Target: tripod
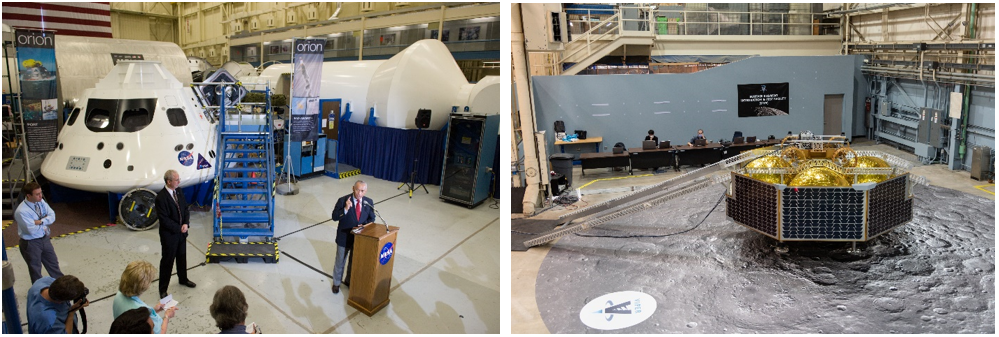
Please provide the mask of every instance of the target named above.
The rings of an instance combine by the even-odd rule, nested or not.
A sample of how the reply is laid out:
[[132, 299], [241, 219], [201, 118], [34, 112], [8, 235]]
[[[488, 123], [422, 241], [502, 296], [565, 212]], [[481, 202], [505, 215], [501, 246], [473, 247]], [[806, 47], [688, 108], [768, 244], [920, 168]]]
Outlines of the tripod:
[[[415, 168], [419, 158], [414, 156], [414, 160], [411, 167], [411, 171], [410, 178], [408, 182], [404, 182], [397, 187], [397, 190], [401, 189], [404, 186], [408, 186], [407, 191], [410, 199], [412, 198], [413, 192], [418, 188], [423, 188], [426, 193], [429, 194], [429, 192], [423, 183], [419, 184], [419, 186], [416, 186], [415, 181], [416, 170]], [[418, 128], [419, 132], [422, 136], [422, 128]]]
[[409, 198], [412, 198], [413, 192], [419, 188], [423, 188], [428, 195], [430, 193], [422, 182], [418, 187], [415, 183], [415, 178], [416, 172], [415, 167], [418, 160], [417, 158], [414, 158], [409, 181], [408, 182], [404, 182], [397, 187], [397, 190], [402, 188], [404, 186], [408, 186], [407, 189]]

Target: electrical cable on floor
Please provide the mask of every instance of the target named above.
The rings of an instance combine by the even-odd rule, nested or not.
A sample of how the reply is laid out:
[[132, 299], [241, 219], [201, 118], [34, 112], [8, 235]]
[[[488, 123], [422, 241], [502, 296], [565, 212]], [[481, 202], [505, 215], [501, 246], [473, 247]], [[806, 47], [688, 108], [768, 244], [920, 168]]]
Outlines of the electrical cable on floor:
[[[332, 219], [327, 219], [327, 220], [305, 227], [283, 235], [274, 238], [275, 241], [278, 241], [285, 237], [311, 228], [316, 226], [321, 225], [327, 222], [332, 221]], [[405, 191], [401, 193], [396, 195], [382, 200], [374, 203], [376, 205], [383, 202], [399, 196], [407, 194]]]
[[519, 231], [515, 230], [511, 230], [511, 233], [527, 235], [531, 235], [533, 236], [542, 234], [540, 233], [532, 233]]
[[293, 256], [285, 251], [281, 250], [279, 250], [280, 254], [281, 254], [297, 262], [314, 271], [331, 279], [332, 279], [336, 278], [331, 275], [326, 273], [319, 269]]
[[[560, 207], [566, 210], [573, 210], [585, 207], [589, 204], [584, 201], [582, 205], [574, 205], [581, 200], [573, 195], [569, 189], [567, 189], [560, 193], [558, 198], [554, 200], [553, 204], [554, 205], [537, 213], [542, 213], [546, 210], [556, 207]], [[533, 233], [514, 230], [511, 229], [511, 233], [518, 234], [536, 236], [544, 233]]]
[[711, 215], [718, 206], [725, 198], [724, 192], [719, 199], [709, 212], [704, 216], [704, 218], [693, 227], [679, 232], [669, 234], [659, 235], [587, 235], [583, 233], [575, 233], [575, 235], [585, 237], [613, 238], [659, 238], [678, 235], [691, 231], [697, 228], [705, 221], [707, 217]]

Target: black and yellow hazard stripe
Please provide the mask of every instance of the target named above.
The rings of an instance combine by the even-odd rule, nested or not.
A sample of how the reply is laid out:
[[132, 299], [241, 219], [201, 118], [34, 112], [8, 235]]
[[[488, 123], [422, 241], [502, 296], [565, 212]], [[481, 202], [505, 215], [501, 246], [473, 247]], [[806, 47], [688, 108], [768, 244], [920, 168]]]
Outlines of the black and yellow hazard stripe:
[[2, 229], [5, 230], [13, 223], [13, 220], [4, 220], [2, 225]]
[[[51, 238], [54, 239], [63, 238], [69, 236], [83, 233], [112, 226], [115, 226], [112, 224], [108, 224], [104, 225], [81, 230], [73, 232], [62, 234]], [[16, 248], [20, 247], [18, 246], [20, 245], [16, 245], [11, 247], [7, 247], [7, 249]], [[5, 229], [6, 227], [6, 222], [4, 227]]]
[[339, 179], [344, 179], [353, 176], [358, 175], [362, 172], [358, 169], [354, 169], [346, 172], [343, 172], [339, 173]]
[[[273, 256], [276, 263], [279, 258], [278, 251], [279, 253], [278, 245], [276, 242], [272, 243], [268, 242], [249, 242], [245, 243], [233, 242], [213, 242], [209, 243], [208, 250], [206, 253], [206, 263], [212, 263], [211, 258], [226, 257], [261, 257], [265, 258]], [[253, 245], [264, 245], [273, 244], [274, 248], [274, 253], [215, 253], [211, 252], [211, 247], [216, 244], [229, 245], [244, 245], [248, 244]]]
[[93, 230], [95, 230], [108, 227], [114, 225], [109, 224], [86, 229], [64, 234], [62, 234], [54, 238], [61, 238], [66, 237], [72, 235], [79, 234], [92, 231]]

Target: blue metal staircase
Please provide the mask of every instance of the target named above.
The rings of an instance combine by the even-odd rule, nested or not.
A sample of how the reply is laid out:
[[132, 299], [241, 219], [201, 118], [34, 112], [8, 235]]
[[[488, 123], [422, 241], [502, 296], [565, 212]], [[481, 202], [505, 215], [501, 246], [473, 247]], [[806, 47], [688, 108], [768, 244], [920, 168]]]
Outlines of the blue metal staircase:
[[[275, 170], [274, 143], [270, 113], [270, 93], [269, 88], [266, 92], [265, 120], [262, 125], [245, 125], [241, 122], [246, 115], [241, 112], [234, 114], [220, 113], [218, 153], [216, 157], [217, 173], [213, 206], [213, 239], [207, 254], [207, 262], [219, 262], [223, 260], [233, 259], [244, 264], [249, 257], [261, 257], [266, 262], [272, 263], [278, 261], [277, 244], [274, 239], [274, 202]], [[239, 118], [235, 124], [225, 122], [227, 118]]]

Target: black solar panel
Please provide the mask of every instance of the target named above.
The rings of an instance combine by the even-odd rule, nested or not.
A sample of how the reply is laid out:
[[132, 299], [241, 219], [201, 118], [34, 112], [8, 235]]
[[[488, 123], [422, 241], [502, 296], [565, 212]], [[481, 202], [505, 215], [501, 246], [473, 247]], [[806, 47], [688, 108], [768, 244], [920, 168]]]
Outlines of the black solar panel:
[[781, 240], [863, 240], [864, 230], [863, 223], [864, 201], [864, 192], [855, 190], [851, 188], [800, 188], [788, 187], [782, 193], [782, 221]]
[[733, 198], [726, 198], [727, 204], [726, 210], [727, 216], [742, 225], [752, 228], [776, 239], [777, 235], [777, 189], [771, 185], [733, 173], [734, 185]]
[[912, 207], [913, 200], [907, 198], [906, 191], [906, 186], [908, 175], [904, 175], [883, 182], [869, 192], [868, 233], [868, 239], [878, 236], [894, 228], [905, 224], [912, 220], [912, 216], [913, 212]]

